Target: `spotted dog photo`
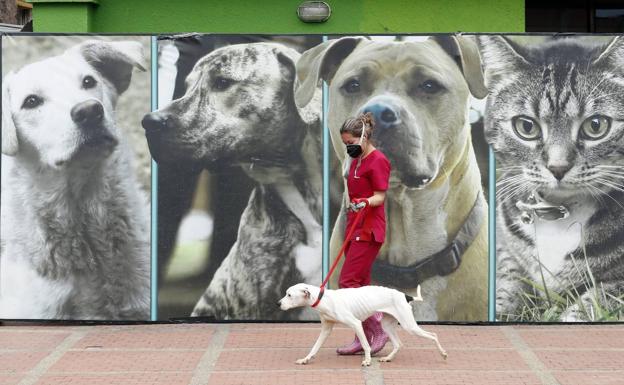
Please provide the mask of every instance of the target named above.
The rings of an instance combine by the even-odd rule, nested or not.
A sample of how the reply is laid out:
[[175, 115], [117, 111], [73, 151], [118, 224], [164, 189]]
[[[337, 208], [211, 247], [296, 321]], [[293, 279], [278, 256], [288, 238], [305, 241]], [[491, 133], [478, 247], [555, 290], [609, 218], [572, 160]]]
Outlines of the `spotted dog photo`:
[[276, 303], [288, 287], [298, 282], [320, 283], [322, 259], [322, 204], [321, 89], [315, 86], [313, 101], [303, 109], [295, 106], [293, 94], [296, 66], [302, 51], [320, 43], [321, 37], [287, 36], [193, 36], [163, 38], [159, 42], [159, 109], [144, 116], [142, 122], [152, 155], [159, 165], [158, 204], [159, 244], [159, 319], [200, 317], [222, 320], [314, 319], [312, 311], [302, 310], [287, 313], [276, 311]]
[[[386, 225], [385, 241], [372, 266], [371, 278], [373, 284], [396, 288], [414, 297], [419, 284], [430, 300], [413, 307], [415, 319], [435, 321], [470, 321], [487, 320], [488, 225], [486, 195], [484, 191], [488, 176], [487, 146], [483, 138], [482, 123], [483, 99], [486, 95], [479, 54], [475, 42], [465, 37], [450, 35], [431, 36], [336, 36], [305, 52], [297, 63], [298, 85], [295, 95], [297, 106], [304, 107], [314, 100], [315, 88], [321, 80], [328, 84], [329, 111], [327, 118], [333, 146], [332, 157], [334, 173], [330, 186], [333, 201], [338, 200], [337, 208], [332, 211], [330, 257], [333, 262], [345, 236], [348, 202], [342, 170], [348, 170], [350, 159], [341, 138], [340, 128], [347, 119], [366, 113], [374, 115], [375, 127], [370, 140], [390, 161], [392, 169], [385, 201]], [[339, 268], [330, 281], [332, 288], [338, 288]], [[355, 233], [351, 242], [357, 242], [359, 237]]]
[[511, 37], [491, 35], [477, 37], [482, 56], [489, 95], [487, 101], [485, 125], [486, 138], [495, 151], [497, 164], [497, 248], [496, 311], [498, 320], [521, 321], [618, 321], [624, 319], [624, 178], [624, 41], [621, 36], [549, 37], [535, 36]]
[[148, 320], [150, 316], [150, 214], [148, 199], [150, 188], [150, 157], [139, 120], [150, 108], [149, 37], [2, 36], [2, 119], [0, 293], [0, 319], [129, 320]]

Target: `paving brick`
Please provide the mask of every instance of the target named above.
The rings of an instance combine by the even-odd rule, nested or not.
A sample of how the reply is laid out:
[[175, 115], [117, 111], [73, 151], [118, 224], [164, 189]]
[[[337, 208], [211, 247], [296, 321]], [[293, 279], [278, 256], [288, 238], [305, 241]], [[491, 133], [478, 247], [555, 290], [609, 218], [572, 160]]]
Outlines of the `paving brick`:
[[[311, 347], [316, 340], [320, 332], [320, 325], [314, 328], [304, 327], [299, 329], [291, 328], [250, 328], [242, 329], [236, 328], [231, 330], [226, 341], [225, 348], [259, 348], [268, 346], [285, 348], [292, 347]], [[447, 349], [459, 348], [468, 349], [477, 346], [481, 348], [512, 348], [511, 343], [499, 329], [479, 327], [466, 327], [462, 328], [452, 327], [434, 327], [427, 325], [425, 330], [437, 333], [441, 344]], [[323, 346], [335, 348], [351, 341], [355, 335], [350, 328], [335, 328]], [[432, 342], [421, 337], [411, 335], [401, 329], [399, 335], [406, 348], [429, 348], [433, 346]]]
[[222, 351], [215, 366], [215, 371], [242, 370], [308, 370], [331, 369], [359, 369], [362, 360], [362, 356], [337, 356], [334, 349], [321, 349], [317, 355], [309, 365], [298, 365], [294, 363], [297, 359], [305, 357], [309, 350], [297, 348], [295, 349], [258, 349], [226, 350]]
[[558, 381], [563, 385], [621, 385], [624, 381], [624, 370], [601, 372], [590, 372], [578, 371], [557, 372], [553, 372], [553, 374]]
[[624, 344], [622, 339], [624, 332], [619, 330], [613, 329], [596, 327], [591, 329], [585, 328], [581, 329], [577, 328], [571, 329], [540, 329], [536, 330], [526, 329], [519, 330], [519, 333], [524, 341], [532, 348], [572, 348], [576, 349], [581, 348], [624, 348]]
[[24, 372], [29, 370], [36, 366], [39, 361], [49, 354], [49, 352], [34, 351], [28, 352], [23, 352], [20, 351], [16, 352], [0, 352], [0, 373], [5, 374], [9, 373]]
[[541, 385], [540, 381], [532, 372], [501, 372], [479, 371], [447, 371], [405, 370], [401, 371], [383, 370], [384, 385], [412, 385], [416, 384], [439, 385], [477, 384], [482, 385]]
[[52, 350], [67, 337], [71, 333], [65, 332], [56, 332], [46, 333], [31, 331], [33, 332], [27, 331], [13, 332], [9, 330], [0, 330], [0, 349], [38, 350]]
[[279, 371], [273, 372], [269, 371], [251, 372], [216, 372], [212, 374], [209, 381], [208, 385], [290, 385], [294, 384], [317, 385], [327, 385], [339, 383], [341, 385], [360, 385], [364, 383], [364, 379], [361, 369], [353, 370], [328, 370], [320, 371], [316, 370], [306, 371], [295, 370], [289, 371]]
[[18, 375], [0, 374], [0, 385], [17, 385], [21, 380], [23, 376], [22, 375]]
[[[509, 349], [513, 347], [511, 343], [499, 328], [495, 328], [479, 326], [449, 326], [425, 325], [421, 327], [427, 331], [436, 333], [441, 344], [446, 350], [459, 349], [473, 349], [477, 347], [480, 349], [488, 349], [505, 348]], [[409, 334], [401, 329], [399, 335], [406, 348], [421, 347], [433, 347], [432, 342], [423, 338]]]
[[402, 349], [392, 362], [380, 363], [381, 368], [385, 370], [402, 369], [443, 370], [443, 371], [464, 370], [529, 370], [521, 356], [516, 351], [510, 350], [500, 350], [468, 351], [464, 350], [448, 351], [449, 355], [448, 360], [443, 360], [437, 351], [433, 349], [429, 350]]
[[179, 331], [175, 330], [167, 331], [167, 329], [153, 330], [148, 329], [147, 332], [118, 330], [104, 331], [95, 333], [91, 333], [86, 336], [77, 343], [74, 348], [84, 349], [97, 347], [102, 348], [110, 348], [125, 349], [130, 348], [141, 349], [206, 349], [209, 345], [213, 331], [209, 329], [207, 330], [197, 330]]
[[69, 351], [62, 356], [59, 361], [50, 368], [49, 372], [106, 372], [129, 371], [143, 371], [147, 372], [160, 371], [192, 371], [195, 367], [203, 354], [203, 351], [163, 351], [141, 352], [113, 351]]
[[[223, 351], [218, 360], [215, 370], [259, 370], [264, 368], [269, 369], [292, 369], [293, 366], [305, 370], [309, 368], [329, 368], [333, 369], [344, 368], [356, 368], [361, 362], [363, 356], [337, 356], [334, 349], [321, 349], [310, 365], [297, 366], [293, 363], [296, 359], [304, 357], [307, 353], [307, 349], [246, 349]], [[451, 353], [448, 360], [444, 361], [435, 349], [410, 350], [405, 349], [400, 351], [393, 362], [381, 363], [382, 368], [394, 369], [401, 368], [436, 370], [456, 370], [465, 369], [482, 370], [486, 369], [493, 370], [528, 370], [527, 366], [519, 355], [514, 351], [509, 350], [487, 351], [481, 351], [477, 354], [467, 351], [456, 351]]]
[[100, 375], [88, 374], [56, 375], [47, 375], [41, 378], [35, 385], [130, 385], [188, 385], [191, 379], [192, 374], [188, 372], [180, 373], [151, 373], [129, 374], [98, 374]]
[[[275, 328], [261, 329], [238, 329], [231, 330], [225, 343], [224, 348], [263, 348], [269, 346], [273, 348], [311, 348], [320, 333], [320, 325], [316, 328], [307, 328], [299, 329], [289, 328], [279, 329]], [[335, 348], [352, 340], [354, 336], [353, 332], [349, 329], [336, 329], [325, 342], [324, 347], [331, 347]]]
[[[540, 360], [548, 369], [557, 370], [621, 370], [624, 366], [624, 352], [620, 351], [603, 351], [595, 350], [573, 351], [568, 350], [564, 351], [536, 350], [535, 353]], [[621, 383], [624, 383], [623, 378]]]

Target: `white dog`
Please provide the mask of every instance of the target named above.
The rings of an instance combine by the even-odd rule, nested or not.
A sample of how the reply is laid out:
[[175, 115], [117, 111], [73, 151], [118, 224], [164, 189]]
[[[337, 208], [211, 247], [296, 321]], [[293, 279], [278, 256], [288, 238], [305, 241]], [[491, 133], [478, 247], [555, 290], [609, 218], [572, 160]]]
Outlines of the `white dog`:
[[129, 87], [133, 68], [143, 69], [142, 44], [133, 41], [117, 42], [89, 41], [73, 47], [60, 55], [30, 64], [8, 74], [3, 81], [2, 114], [2, 252], [0, 260], [0, 318], [23, 319], [120, 319], [147, 320], [150, 312], [149, 219], [146, 200], [141, 194], [131, 163], [131, 154], [115, 121], [115, 106], [119, 96]]
[[427, 332], [421, 329], [416, 323], [409, 303], [413, 300], [422, 301], [419, 285], [417, 289], [417, 295], [413, 298], [394, 289], [378, 286], [369, 286], [321, 291], [319, 287], [300, 283], [289, 288], [284, 297], [277, 303], [282, 310], [305, 306], [310, 306], [319, 312], [322, 328], [321, 333], [308, 355], [304, 358], [297, 360], [296, 364], [307, 364], [315, 355], [331, 332], [335, 323], [342, 323], [352, 328], [361, 342], [365, 356], [361, 366], [369, 366], [371, 362], [371, 350], [363, 330], [361, 321], [378, 312], [383, 312], [382, 327], [389, 336], [393, 346], [391, 353], [379, 359], [380, 362], [387, 362], [392, 360], [401, 347], [401, 342], [398, 336], [396, 328], [399, 323], [409, 333], [433, 340], [443, 358], [447, 359], [447, 353], [441, 346], [435, 333]]

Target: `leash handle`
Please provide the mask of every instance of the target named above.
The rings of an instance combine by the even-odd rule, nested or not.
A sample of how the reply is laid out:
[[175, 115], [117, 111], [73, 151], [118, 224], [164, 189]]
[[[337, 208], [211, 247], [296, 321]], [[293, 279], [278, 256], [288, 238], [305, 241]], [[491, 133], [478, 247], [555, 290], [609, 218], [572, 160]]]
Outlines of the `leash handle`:
[[367, 205], [357, 213], [357, 215], [353, 223], [346, 236], [342, 246], [336, 258], [327, 275], [320, 286], [321, 290], [323, 290], [337, 266], [340, 259], [344, 253], [347, 245], [350, 241], [350, 239], [354, 232], [363, 214], [367, 211], [369, 206]]

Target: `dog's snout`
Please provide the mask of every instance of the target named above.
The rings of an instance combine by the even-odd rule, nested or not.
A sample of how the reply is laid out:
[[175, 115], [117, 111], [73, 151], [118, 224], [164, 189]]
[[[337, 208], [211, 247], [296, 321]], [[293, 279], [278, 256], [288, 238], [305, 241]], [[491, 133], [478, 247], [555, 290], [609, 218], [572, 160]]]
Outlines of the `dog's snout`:
[[80, 127], [87, 127], [95, 125], [101, 123], [103, 119], [104, 115], [104, 109], [101, 103], [95, 100], [89, 100], [84, 102], [83, 102], [76, 105], [71, 109], [70, 114], [73, 121]]
[[390, 127], [395, 125], [399, 123], [399, 115], [396, 108], [391, 105], [387, 103], [381, 102], [371, 104], [367, 105], [363, 110], [364, 113], [369, 112], [373, 114], [376, 123], [382, 127]]
[[146, 114], [142, 120], [142, 125], [146, 131], [156, 131], [164, 129], [171, 125], [171, 119], [166, 115], [156, 112]]

